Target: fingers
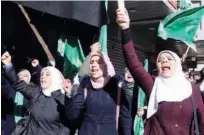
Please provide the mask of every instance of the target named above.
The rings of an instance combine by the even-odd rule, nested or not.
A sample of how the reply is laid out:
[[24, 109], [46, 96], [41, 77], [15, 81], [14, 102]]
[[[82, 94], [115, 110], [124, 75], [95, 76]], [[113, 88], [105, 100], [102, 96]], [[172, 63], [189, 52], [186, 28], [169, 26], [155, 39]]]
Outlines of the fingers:
[[116, 15], [119, 16], [129, 16], [128, 13], [128, 12], [126, 8], [124, 9], [117, 9], [116, 11]]
[[130, 22], [129, 16], [127, 11], [124, 7], [124, 9], [117, 9], [116, 12], [116, 21], [118, 24], [122, 29], [126, 29], [129, 28]]
[[91, 52], [92, 53], [100, 52], [101, 48], [101, 45], [97, 42], [95, 43], [94, 44], [90, 46]]
[[6, 65], [11, 63], [11, 57], [9, 53], [10, 52], [5, 52], [1, 57], [1, 59], [2, 63]]
[[137, 111], [137, 115], [141, 117], [142, 116], [144, 115], [144, 109], [147, 107], [142, 107]]
[[38, 63], [40, 62], [36, 59], [35, 59], [31, 62], [34, 63]]
[[66, 88], [70, 88], [71, 86], [71, 81], [69, 79], [65, 79], [64, 81], [64, 85]]
[[2, 60], [4, 60], [10, 56], [9, 52], [6, 51], [2, 56]]
[[70, 79], [65, 79], [65, 81], [66, 83], [71, 85], [71, 83]]
[[35, 66], [39, 65], [39, 63], [38, 59], [34, 59], [34, 61], [33, 59], [31, 63], [33, 67], [37, 67]]
[[116, 21], [119, 23], [123, 23], [127, 22], [126, 18], [120, 17], [119, 18], [118, 17]]

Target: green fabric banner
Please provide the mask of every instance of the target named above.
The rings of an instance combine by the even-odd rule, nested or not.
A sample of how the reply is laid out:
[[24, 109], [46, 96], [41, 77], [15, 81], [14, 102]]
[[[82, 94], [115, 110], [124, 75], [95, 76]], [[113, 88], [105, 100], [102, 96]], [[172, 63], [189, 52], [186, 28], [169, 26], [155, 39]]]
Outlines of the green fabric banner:
[[[85, 64], [84, 62], [85, 58], [80, 42], [78, 38], [72, 37], [67, 37], [69, 38], [64, 41], [61, 39], [58, 40], [58, 46], [57, 50], [61, 57], [64, 58], [63, 74], [65, 78], [72, 78], [75, 73], [79, 72], [79, 68], [80, 70], [80, 75], [87, 75], [89, 70], [89, 63], [88, 59], [89, 55], [87, 56]], [[101, 51], [105, 53], [108, 53], [107, 48], [107, 25], [103, 25], [100, 30], [99, 42], [101, 45]], [[108, 0], [106, 0], [105, 3], [106, 10], [107, 12], [108, 4]], [[83, 63], [83, 67], [82, 65]]]
[[[159, 36], [164, 39], [170, 38], [183, 41], [186, 45], [190, 47], [194, 50], [196, 51], [196, 47], [194, 43], [193, 42], [195, 35], [198, 29], [201, 22], [202, 17], [204, 14], [204, 6], [200, 6], [190, 5], [189, 3], [185, 3], [185, 1], [180, 3], [181, 9], [178, 9], [176, 12], [169, 15], [162, 21], [160, 23], [158, 29], [158, 36]], [[183, 6], [181, 6], [182, 5], [183, 3]]]
[[24, 114], [23, 113], [23, 107], [22, 109], [23, 105], [24, 97], [20, 92], [16, 92], [14, 103], [14, 116], [16, 124], [20, 119], [21, 121], [21, 117], [22, 118]]
[[[107, 46], [107, 25], [103, 25], [100, 30], [99, 42], [101, 45], [101, 51], [105, 53], [108, 53]], [[108, 4], [108, 0], [105, 0], [105, 4], [106, 10], [107, 12]]]
[[85, 58], [80, 42], [78, 38], [72, 37], [68, 37], [68, 39], [66, 39], [63, 43], [62, 39], [59, 39], [58, 42], [58, 51], [61, 56], [62, 57], [64, 58], [63, 73], [64, 77], [67, 78], [72, 78], [75, 73], [77, 73]]
[[[134, 120], [133, 131], [134, 131], [134, 135], [143, 135], [144, 133], [144, 123], [143, 118], [137, 115], [136, 115]], [[138, 108], [136, 109], [139, 109], [143, 107], [144, 107], [146, 98], [145, 95], [144, 91], [139, 87], [138, 98], [138, 102], [137, 104]], [[148, 70], [148, 59], [145, 59], [144, 63], [144, 67], [147, 72]]]

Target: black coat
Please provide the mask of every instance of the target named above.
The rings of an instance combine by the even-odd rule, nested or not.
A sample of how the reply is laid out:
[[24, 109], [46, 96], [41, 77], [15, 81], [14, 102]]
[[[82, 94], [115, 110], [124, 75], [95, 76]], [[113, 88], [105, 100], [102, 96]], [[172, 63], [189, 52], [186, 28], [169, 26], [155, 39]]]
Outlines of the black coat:
[[32, 70], [31, 75], [31, 82], [32, 82], [37, 85], [40, 85], [40, 78], [41, 70], [44, 68], [40, 65], [35, 66], [37, 67], [32, 68], [31, 72]]
[[[20, 81], [13, 85], [14, 89], [20, 92], [28, 99], [32, 101], [32, 100], [36, 95], [36, 94], [40, 92], [40, 95], [34, 104], [31, 110], [31, 121], [28, 126], [27, 130], [27, 134], [30, 135], [69, 135], [68, 123], [64, 113], [65, 112], [64, 107], [64, 95], [62, 95], [60, 91], [57, 91], [52, 94], [52, 96], [48, 97], [43, 94], [40, 90], [40, 88], [36, 85], [29, 85], [24, 82], [25, 81]], [[16, 76], [15, 75], [13, 71], [15, 69], [10, 69], [10, 71], [7, 75], [8, 78], [12, 79], [12, 76]], [[14, 74], [9, 74], [12, 73]]]
[[[16, 93], [16, 92], [12, 87], [3, 74], [2, 73], [1, 80], [1, 100], [2, 104], [1, 111], [1, 120], [2, 124], [1, 127], [2, 131], [2, 135], [9, 135], [14, 131], [16, 122], [15, 124], [14, 108], [14, 104]], [[29, 103], [27, 99], [24, 98], [23, 101], [23, 105], [21, 106], [16, 106], [17, 108], [22, 110], [22, 113], [17, 115], [23, 116], [26, 110]]]
[[[117, 88], [117, 83], [118, 85], [116, 78], [112, 78], [104, 88], [96, 90], [92, 86], [89, 78], [86, 78], [80, 85], [78, 92], [75, 97], [70, 98], [66, 96], [65, 100], [66, 114], [68, 118], [72, 120], [75, 119], [80, 119], [83, 121], [82, 122], [79, 129], [79, 135], [117, 135], [116, 124], [116, 110]], [[131, 133], [131, 118], [128, 106], [128, 103], [125, 97], [124, 91], [122, 91], [121, 94], [120, 110], [119, 123], [119, 129], [121, 129], [121, 135], [130, 135]], [[87, 98], [85, 100], [84, 93], [84, 88], [87, 88], [88, 90]]]

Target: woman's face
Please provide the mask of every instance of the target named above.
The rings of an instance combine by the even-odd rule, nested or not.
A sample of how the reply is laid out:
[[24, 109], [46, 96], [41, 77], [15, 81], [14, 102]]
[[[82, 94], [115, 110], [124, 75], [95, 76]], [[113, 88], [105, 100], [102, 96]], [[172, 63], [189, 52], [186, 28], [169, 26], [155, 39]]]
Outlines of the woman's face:
[[30, 77], [29, 73], [25, 70], [22, 71], [17, 74], [19, 75], [17, 75], [19, 80], [23, 80], [24, 81], [28, 84], [30, 83]]
[[125, 74], [125, 81], [129, 83], [135, 82], [134, 81], [134, 80], [132, 76], [129, 71], [126, 71]]
[[162, 53], [158, 58], [157, 62], [157, 66], [159, 74], [160, 75], [163, 77], [167, 78], [172, 77], [176, 70], [177, 65], [175, 60], [173, 56], [169, 53]]
[[89, 66], [90, 70], [90, 73], [91, 77], [95, 78], [96, 79], [101, 77], [104, 76], [105, 71], [106, 67], [106, 66], [102, 58], [96, 55], [94, 57], [93, 55], [90, 61], [90, 66], [89, 64], [90, 68]]
[[52, 82], [52, 78], [51, 73], [49, 70], [45, 69], [46, 70], [42, 70], [40, 80], [40, 82], [42, 90], [47, 89], [51, 86]]

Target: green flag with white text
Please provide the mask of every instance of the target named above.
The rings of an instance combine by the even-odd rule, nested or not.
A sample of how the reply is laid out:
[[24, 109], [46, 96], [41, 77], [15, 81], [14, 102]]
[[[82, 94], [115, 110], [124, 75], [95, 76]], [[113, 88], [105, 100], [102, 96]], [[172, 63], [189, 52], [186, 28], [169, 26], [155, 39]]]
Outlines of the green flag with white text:
[[158, 36], [159, 36], [164, 39], [170, 38], [183, 41], [186, 45], [190, 47], [194, 50], [196, 51], [196, 47], [194, 43], [193, 42], [195, 35], [200, 25], [202, 17], [203, 17], [204, 13], [204, 6], [196, 6], [185, 1], [181, 1], [180, 3], [180, 7], [182, 7], [176, 11], [176, 12], [169, 15], [162, 21], [160, 22], [158, 30]]

